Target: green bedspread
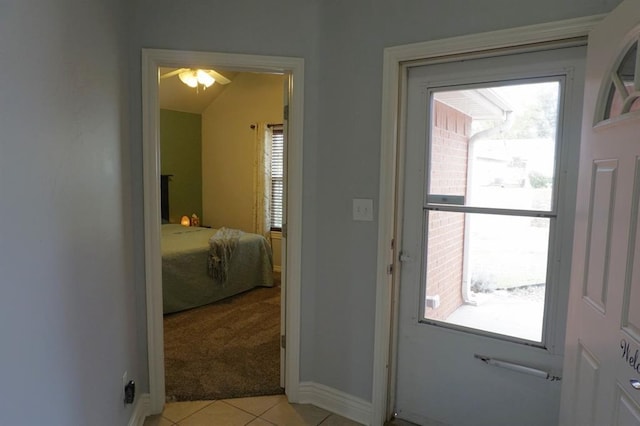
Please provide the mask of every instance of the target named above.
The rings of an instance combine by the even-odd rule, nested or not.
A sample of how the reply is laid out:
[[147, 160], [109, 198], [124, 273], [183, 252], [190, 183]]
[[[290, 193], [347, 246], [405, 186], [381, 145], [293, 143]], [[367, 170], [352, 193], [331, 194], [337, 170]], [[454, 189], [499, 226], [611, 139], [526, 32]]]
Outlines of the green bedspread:
[[163, 309], [165, 314], [192, 308], [214, 302], [259, 286], [273, 287], [273, 268], [271, 248], [265, 238], [256, 234], [242, 233], [229, 262], [227, 279], [223, 282], [213, 279], [208, 272], [209, 239], [216, 231], [215, 229], [195, 227], [188, 227], [172, 224], [164, 224], [162, 228], [162, 265]]

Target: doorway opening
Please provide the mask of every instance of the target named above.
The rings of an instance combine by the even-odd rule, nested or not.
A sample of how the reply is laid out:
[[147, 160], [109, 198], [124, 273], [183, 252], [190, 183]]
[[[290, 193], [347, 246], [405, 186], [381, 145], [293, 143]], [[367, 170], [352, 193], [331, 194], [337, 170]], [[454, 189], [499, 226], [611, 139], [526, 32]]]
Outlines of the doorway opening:
[[[462, 55], [467, 55], [471, 58], [483, 58], [493, 56], [498, 49], [519, 49], [523, 52], [537, 50], [546, 45], [550, 47], [557, 43], [583, 45], [586, 35], [602, 17], [588, 17], [525, 27], [515, 28], [493, 32], [386, 48], [384, 54], [382, 109], [380, 191], [379, 199], [380, 209], [379, 216], [375, 346], [374, 353], [373, 404], [372, 423], [383, 423], [393, 415], [396, 398], [397, 338], [394, 328], [398, 321], [399, 275], [401, 261], [412, 261], [411, 256], [400, 252], [403, 243], [398, 240], [398, 217], [403, 213], [398, 201], [403, 195], [398, 189], [405, 184], [397, 172], [400, 160], [405, 154], [399, 141], [406, 137], [403, 122], [406, 111], [407, 70], [409, 65], [416, 66], [427, 61], [446, 62]], [[561, 341], [563, 336], [554, 336], [554, 344]], [[416, 297], [416, 313], [418, 310], [419, 297]], [[567, 272], [562, 272], [566, 279]]]
[[[576, 182], [575, 163], [579, 146], [581, 102], [585, 50], [583, 46], [560, 47], [525, 53], [507, 51], [498, 56], [408, 67], [404, 157], [399, 168], [403, 178], [399, 241], [404, 260], [400, 267], [397, 356], [398, 360], [395, 410], [400, 418], [422, 424], [431, 420], [452, 424], [468, 424], [468, 417], [481, 424], [505, 424], [502, 419], [523, 416], [522, 424], [552, 424], [557, 413], [551, 409], [559, 400], [560, 384], [543, 378], [561, 376], [562, 335], [568, 287], [562, 277], [570, 272], [572, 234], [560, 234], [572, 223]], [[514, 300], [516, 292], [540, 288], [547, 302], [537, 306], [532, 301]], [[497, 370], [493, 365], [504, 366], [507, 359], [514, 368], [532, 375]], [[535, 101], [539, 92], [542, 102], [534, 102], [531, 108], [518, 107], [517, 100]], [[529, 175], [548, 179], [547, 189], [535, 181], [531, 186]], [[503, 410], [484, 410], [499, 400], [504, 401]], [[461, 412], [458, 403], [473, 399], [474, 403]], [[523, 310], [529, 304], [534, 304], [533, 316]], [[559, 183], [556, 176], [574, 176]], [[485, 386], [492, 389], [491, 395], [480, 392]], [[520, 394], [512, 392], [514, 387], [527, 389]], [[480, 296], [492, 297], [491, 304]]]
[[[209, 400], [280, 394], [284, 385], [280, 362], [281, 308], [281, 258], [286, 257], [281, 243], [282, 207], [286, 194], [283, 186], [285, 143], [283, 119], [285, 75], [221, 70], [194, 70], [185, 63], [182, 68], [160, 68], [159, 98], [162, 229], [161, 234], [165, 380], [166, 401]], [[198, 74], [212, 77], [215, 81], [192, 82], [186, 78]], [[228, 250], [228, 257], [218, 257], [218, 248]], [[220, 260], [220, 264], [210, 265], [213, 259]]]
[[[283, 387], [289, 400], [295, 403], [298, 398], [299, 376], [299, 354], [300, 278], [302, 151], [303, 61], [299, 58], [265, 57], [261, 56], [143, 49], [143, 134], [145, 229], [145, 265], [147, 297], [148, 348], [151, 413], [161, 413], [165, 400], [163, 310], [161, 235], [161, 175], [165, 174], [161, 170], [160, 99], [159, 84], [163, 68], [180, 69], [187, 65], [196, 69], [231, 70], [241, 73], [278, 74], [286, 81], [284, 94], [289, 113], [282, 121], [286, 156], [284, 170], [284, 193], [288, 197], [282, 200], [282, 237], [280, 241], [284, 255], [281, 261], [281, 297], [280, 322], [286, 331], [280, 338], [282, 348], [280, 356]], [[207, 220], [207, 206], [203, 199], [202, 216], [188, 210], [179, 213], [190, 221]], [[247, 122], [245, 126], [247, 131], [257, 133], [255, 123]]]

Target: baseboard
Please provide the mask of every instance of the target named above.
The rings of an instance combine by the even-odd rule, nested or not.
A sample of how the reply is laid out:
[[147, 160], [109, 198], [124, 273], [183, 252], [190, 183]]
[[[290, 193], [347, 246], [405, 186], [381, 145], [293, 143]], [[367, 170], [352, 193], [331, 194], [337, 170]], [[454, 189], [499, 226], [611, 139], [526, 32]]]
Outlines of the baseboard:
[[150, 394], [141, 394], [137, 399], [134, 405], [133, 411], [127, 426], [143, 426], [145, 419], [150, 413]]
[[372, 403], [354, 396], [318, 383], [310, 382], [302, 382], [299, 386], [299, 397], [300, 403], [309, 403], [334, 413], [365, 425], [370, 425], [372, 414]]

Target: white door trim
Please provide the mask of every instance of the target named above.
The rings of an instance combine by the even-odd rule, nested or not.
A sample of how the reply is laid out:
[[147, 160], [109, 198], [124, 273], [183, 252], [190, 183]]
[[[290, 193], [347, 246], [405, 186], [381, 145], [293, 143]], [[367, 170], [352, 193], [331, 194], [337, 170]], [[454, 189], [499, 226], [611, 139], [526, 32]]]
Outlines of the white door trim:
[[142, 49], [142, 114], [145, 256], [145, 268], [149, 383], [152, 414], [161, 413], [165, 400], [164, 363], [160, 239], [160, 185], [159, 112], [158, 89], [159, 67], [180, 67], [186, 64], [206, 68], [224, 68], [240, 71], [289, 73], [292, 80], [290, 98], [287, 147], [288, 153], [287, 209], [286, 214], [288, 230], [286, 269], [286, 341], [285, 390], [290, 402], [297, 402], [299, 397], [300, 333], [300, 296], [301, 274], [303, 146], [303, 108], [304, 60], [299, 58], [152, 49]]
[[396, 237], [395, 246], [397, 248], [398, 216], [398, 143], [402, 117], [400, 110], [407, 75], [401, 75], [401, 70], [409, 61], [432, 60], [464, 54], [469, 55], [489, 56], [496, 49], [520, 47], [524, 50], [529, 46], [536, 48], [534, 44], [584, 38], [589, 32], [606, 15], [599, 15], [523, 27], [392, 47], [384, 49], [382, 100], [381, 146], [379, 207], [377, 275], [374, 356], [372, 403], [373, 407], [371, 425], [382, 425], [391, 411], [393, 399], [391, 386], [395, 386], [395, 347], [393, 332], [396, 328], [397, 302], [397, 293], [398, 263], [392, 243]]

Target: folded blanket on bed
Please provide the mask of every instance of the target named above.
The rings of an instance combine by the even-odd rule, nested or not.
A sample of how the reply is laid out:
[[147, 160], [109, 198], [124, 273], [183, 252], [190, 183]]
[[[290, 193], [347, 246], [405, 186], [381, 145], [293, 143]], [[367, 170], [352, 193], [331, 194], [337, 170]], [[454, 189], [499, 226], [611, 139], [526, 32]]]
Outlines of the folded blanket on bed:
[[226, 282], [230, 259], [242, 233], [241, 230], [225, 228], [223, 227], [218, 230], [209, 240], [208, 272], [213, 279], [221, 283]]

